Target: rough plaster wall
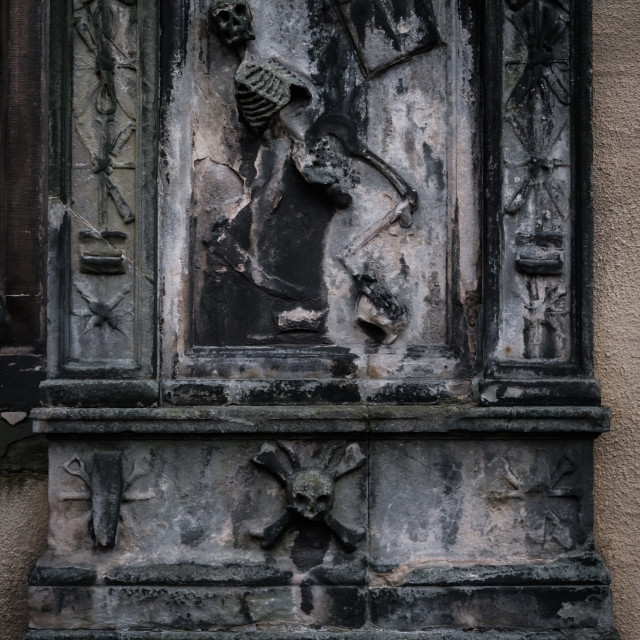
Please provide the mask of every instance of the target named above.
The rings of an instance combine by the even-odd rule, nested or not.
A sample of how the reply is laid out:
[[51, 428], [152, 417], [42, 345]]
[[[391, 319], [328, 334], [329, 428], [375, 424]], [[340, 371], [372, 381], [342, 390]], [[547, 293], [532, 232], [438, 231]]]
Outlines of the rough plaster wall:
[[46, 548], [48, 518], [46, 475], [27, 472], [12, 474], [0, 477], [0, 640], [20, 640], [26, 627], [27, 617], [26, 601], [27, 593], [27, 575], [38, 557]]
[[596, 443], [596, 541], [613, 573], [615, 622], [624, 640], [637, 640], [640, 636], [640, 433], [640, 329], [638, 325], [640, 305], [640, 4], [637, 0], [594, 0], [594, 12], [595, 228], [595, 328], [596, 374], [603, 386], [603, 403], [612, 409], [612, 430]]

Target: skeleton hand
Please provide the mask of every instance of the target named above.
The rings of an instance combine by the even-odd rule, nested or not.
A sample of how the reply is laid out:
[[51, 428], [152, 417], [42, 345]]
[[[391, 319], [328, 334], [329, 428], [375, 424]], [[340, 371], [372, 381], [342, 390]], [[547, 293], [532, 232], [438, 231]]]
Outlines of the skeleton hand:
[[401, 227], [408, 228], [412, 226], [413, 222], [413, 213], [416, 207], [409, 198], [405, 198], [394, 207], [395, 220], [397, 220]]

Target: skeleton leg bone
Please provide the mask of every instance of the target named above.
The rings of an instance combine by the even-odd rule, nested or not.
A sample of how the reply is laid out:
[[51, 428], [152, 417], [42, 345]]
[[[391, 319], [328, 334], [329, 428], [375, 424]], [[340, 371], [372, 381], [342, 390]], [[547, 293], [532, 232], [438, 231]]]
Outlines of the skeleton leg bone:
[[293, 516], [287, 510], [280, 518], [270, 525], [264, 528], [263, 533], [257, 537], [262, 537], [262, 542], [261, 544], [264, 549], [268, 549], [272, 547], [285, 530], [293, 520]]
[[354, 551], [357, 547], [357, 543], [364, 538], [366, 531], [363, 526], [356, 529], [349, 528], [341, 523], [329, 513], [324, 519], [326, 524], [332, 531], [347, 551]]
[[283, 486], [285, 486], [290, 475], [290, 472], [285, 468], [277, 454], [277, 449], [272, 444], [266, 443], [263, 444], [259, 453], [253, 458], [253, 462], [258, 465], [266, 468], [273, 473]]

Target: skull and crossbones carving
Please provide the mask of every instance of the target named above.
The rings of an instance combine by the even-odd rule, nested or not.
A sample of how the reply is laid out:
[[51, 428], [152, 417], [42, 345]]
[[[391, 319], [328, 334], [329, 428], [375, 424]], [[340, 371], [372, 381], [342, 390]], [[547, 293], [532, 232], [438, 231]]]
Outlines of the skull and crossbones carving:
[[228, 46], [232, 46], [255, 39], [252, 23], [253, 19], [251, 10], [246, 0], [218, 0], [213, 3], [211, 10], [211, 18], [220, 37], [223, 43]]
[[[263, 444], [259, 454], [252, 459], [255, 464], [270, 471], [285, 488], [287, 504], [285, 513], [273, 523], [266, 527], [259, 536], [265, 549], [271, 548], [283, 532], [297, 517], [313, 522], [324, 522], [348, 552], [355, 550], [359, 541], [366, 535], [363, 526], [356, 529], [345, 526], [331, 514], [335, 497], [335, 483], [338, 479], [362, 466], [367, 461], [358, 444], [353, 443], [346, 447], [338, 464], [331, 465], [331, 460], [339, 447], [330, 449], [322, 467], [303, 467], [295, 451], [283, 443], [277, 442], [278, 446], [268, 443]], [[286, 453], [289, 464], [285, 466], [278, 451]]]

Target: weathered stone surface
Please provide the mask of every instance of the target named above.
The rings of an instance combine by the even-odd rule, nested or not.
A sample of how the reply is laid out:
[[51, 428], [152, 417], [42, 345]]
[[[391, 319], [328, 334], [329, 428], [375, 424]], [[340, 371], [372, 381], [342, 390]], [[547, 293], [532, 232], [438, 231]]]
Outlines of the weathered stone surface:
[[551, 432], [595, 435], [609, 430], [610, 412], [603, 407], [508, 407], [478, 408], [472, 403], [432, 406], [335, 406], [223, 407], [217, 408], [205, 407], [142, 409], [87, 409], [59, 408], [37, 409], [32, 412], [35, 431], [44, 433], [131, 434], [280, 434], [356, 433], [369, 432], [379, 434], [471, 432], [518, 433], [538, 433]]
[[434, 587], [383, 588], [371, 590], [371, 617], [374, 625], [397, 630], [417, 630], [430, 627], [447, 626], [474, 628], [501, 628], [520, 627], [536, 629], [567, 629], [599, 626], [601, 611], [608, 597], [608, 589], [604, 587], [561, 587], [549, 586], [544, 588], [510, 587], [504, 586], [498, 589], [494, 588], [471, 587], [446, 589]]
[[[50, 446], [50, 484], [52, 492], [50, 549], [56, 562], [92, 564], [95, 532], [90, 529], [88, 520], [97, 508], [78, 468], [78, 461], [86, 461], [87, 474], [99, 455], [121, 455], [123, 490], [115, 547], [99, 564], [98, 581], [122, 583], [126, 574], [131, 576], [132, 584], [149, 582], [145, 575], [153, 575], [158, 556], [163, 558], [165, 580], [184, 581], [191, 567], [196, 581], [207, 579], [195, 565], [218, 567], [222, 574], [230, 576], [237, 566], [250, 583], [280, 584], [286, 575], [292, 583], [321, 582], [326, 577], [333, 584], [363, 584], [364, 578], [363, 549], [345, 546], [333, 525], [296, 518], [292, 519], [273, 548], [266, 552], [261, 545], [264, 528], [278, 519], [286, 509], [286, 494], [274, 477], [251, 462], [263, 447], [260, 440], [189, 440], [181, 442], [165, 441], [130, 441], [125, 444], [59, 442]], [[330, 515], [351, 530], [366, 530], [366, 495], [365, 470], [360, 462], [351, 472], [336, 476], [334, 504]], [[349, 452], [349, 442], [335, 440], [319, 444], [285, 441], [303, 464], [332, 472], [337, 469], [340, 452]], [[170, 578], [175, 565], [176, 577]]]
[[579, 552], [573, 555], [564, 556], [548, 561], [535, 560], [527, 564], [464, 564], [431, 562], [412, 569], [407, 576], [400, 572], [376, 575], [376, 582], [383, 584], [391, 584], [397, 581], [404, 585], [542, 585], [572, 584], [581, 585], [595, 584], [602, 585], [610, 583], [610, 574], [599, 554]]
[[33, 585], [45, 586], [62, 586], [66, 585], [81, 586], [89, 586], [95, 584], [97, 577], [97, 573], [94, 568], [74, 566], [44, 566], [41, 559], [39, 564], [34, 567], [29, 575], [29, 583]]
[[[401, 401], [403, 383], [407, 377], [407, 402], [426, 402], [468, 392], [459, 385], [477, 356], [476, 322], [479, 281], [480, 224], [478, 203], [479, 155], [474, 143], [479, 129], [478, 17], [473, 10], [425, 0], [416, 10], [403, 3], [379, 4], [373, 13], [365, 2], [348, 7], [327, 2], [267, 3], [242, 2], [212, 11], [226, 22], [223, 29], [205, 6], [193, 5], [188, 29], [177, 35], [184, 49], [168, 62], [171, 88], [162, 118], [167, 130], [162, 176], [161, 231], [162, 270], [165, 283], [163, 345], [167, 367], [162, 375], [178, 379], [167, 398], [179, 405], [192, 402], [197, 393], [186, 391], [189, 377], [248, 380], [347, 377], [351, 380], [386, 380], [388, 384], [346, 396], [335, 390], [335, 402], [382, 402]], [[250, 383], [239, 384], [241, 402], [252, 402]], [[178, 329], [183, 318], [190, 318], [192, 330], [188, 337]], [[233, 23], [233, 10], [243, 14], [243, 26]], [[296, 402], [295, 385], [288, 385], [287, 397]], [[236, 39], [227, 29], [239, 29], [248, 30]], [[253, 403], [272, 403], [271, 392]], [[443, 380], [457, 381], [453, 392]], [[315, 401], [312, 394], [299, 400]]]
[[[32, 573], [32, 625], [37, 628], [101, 628], [225, 630], [256, 624], [380, 629], [405, 631], [443, 627], [585, 628], [608, 624], [600, 612], [607, 611], [610, 577], [600, 557], [593, 552], [591, 490], [591, 421], [602, 426], [608, 414], [596, 408], [403, 408], [263, 407], [177, 409], [41, 409], [38, 417], [73, 434], [76, 427], [95, 434], [84, 440], [58, 438], [50, 443], [51, 552]], [[115, 545], [98, 559], [91, 526], [93, 465], [100, 456], [122, 461], [123, 493]], [[296, 503], [312, 489], [294, 487], [309, 473], [333, 479], [328, 503], [331, 520]], [[532, 420], [568, 433], [582, 424], [582, 438], [529, 436]], [[98, 423], [106, 434], [140, 429], [137, 439], [98, 439]], [[491, 439], [472, 437], [478, 419], [494, 433]], [[160, 434], [191, 432], [198, 437], [176, 441]], [[298, 434], [298, 439], [264, 440], [268, 434]], [[346, 544], [339, 527], [362, 533]], [[316, 440], [321, 427], [339, 439]], [[277, 535], [266, 544], [266, 533], [277, 525]], [[116, 430], [103, 429], [107, 419], [113, 420]], [[50, 612], [54, 600], [63, 607]], [[358, 440], [345, 440], [343, 430]]]
[[[549, 631], [494, 630], [488, 631], [451, 629], [441, 628], [437, 630], [414, 632], [399, 632], [370, 629], [362, 631], [348, 631], [342, 630], [337, 632], [318, 630], [288, 633], [286, 637], [292, 640], [619, 640], [620, 637], [616, 631], [583, 629], [548, 632]], [[187, 632], [85, 631], [30, 631], [24, 640], [219, 640], [221, 634], [214, 632]], [[258, 631], [224, 632], [224, 640], [281, 640], [282, 632]]]
[[571, 103], [574, 98], [569, 79], [575, 61], [570, 60], [570, 37], [577, 26], [569, 6], [535, 3], [507, 3], [504, 27], [503, 89], [504, 93], [503, 160], [503, 220], [504, 246], [508, 248], [509, 256], [502, 262], [501, 321], [498, 358], [506, 360], [571, 360], [571, 336], [575, 330], [569, 298], [572, 291], [573, 256], [570, 241], [576, 214], [572, 210], [570, 175], [573, 166], [571, 134], [572, 124]]
[[[293, 623], [358, 629], [366, 623], [367, 591], [353, 587], [324, 587], [303, 585], [298, 588], [284, 587], [259, 588], [173, 587], [30, 587], [31, 600], [39, 609], [31, 618], [31, 628], [59, 628], [61, 612], [66, 628], [102, 629], [116, 625], [134, 629], [210, 629]], [[430, 587], [381, 588], [370, 591], [371, 623], [375, 627], [407, 631], [446, 626], [474, 628], [511, 627], [570, 629], [598, 626], [600, 613], [608, 595], [606, 587], [550, 587], [544, 589], [523, 587], [483, 587], [446, 588]], [[62, 610], [53, 615], [46, 613], [57, 603]]]
[[480, 403], [485, 406], [499, 405], [504, 406], [514, 405], [541, 406], [559, 405], [563, 406], [578, 405], [600, 405], [600, 385], [596, 380], [567, 378], [555, 378], [542, 381], [534, 379], [497, 380], [483, 380], [479, 382], [478, 388]]
[[429, 563], [447, 560], [461, 564], [476, 563], [479, 557], [487, 564], [520, 563], [524, 557], [531, 562], [547, 560], [569, 552], [589, 550], [593, 544], [589, 534], [592, 527], [592, 506], [589, 498], [592, 467], [590, 441], [464, 440], [396, 440], [392, 442], [374, 441], [370, 447], [370, 557], [382, 583], [400, 584], [415, 569], [428, 572]]
[[266, 563], [250, 563], [246, 562], [216, 567], [210, 564], [206, 565], [191, 563], [154, 565], [144, 566], [118, 566], [110, 570], [103, 578], [104, 584], [117, 585], [131, 585], [144, 584], [153, 585], [232, 586], [262, 586], [285, 585], [291, 583], [294, 574], [290, 571], [284, 571]]
[[[412, 569], [406, 568], [384, 573], [379, 566], [367, 567], [364, 557], [356, 557], [341, 566], [318, 566], [312, 575], [316, 583], [328, 585], [363, 584], [367, 582], [375, 586], [491, 586], [598, 585], [602, 586], [610, 583], [611, 577], [599, 553], [587, 553], [570, 554], [547, 561], [536, 559], [528, 563], [477, 564], [436, 561], [420, 564]], [[198, 564], [190, 562], [172, 564], [116, 566], [99, 575], [94, 567], [61, 565], [64, 559], [42, 558], [30, 574], [29, 583], [34, 586], [150, 585], [189, 586], [279, 586], [291, 584], [294, 573], [278, 569], [267, 563], [241, 563], [219, 566]]]
[[169, 629], [206, 630], [261, 625], [285, 625], [293, 623], [344, 628], [359, 628], [365, 623], [367, 599], [365, 590], [355, 587], [323, 587], [303, 585], [299, 587], [156, 587], [152, 586], [102, 587], [30, 587], [30, 598], [35, 608], [30, 621], [31, 628], [56, 629], [104, 629], [115, 628], [164, 630]]
[[90, 380], [48, 379], [42, 383], [41, 388], [44, 404], [51, 405], [76, 405], [88, 407], [100, 407], [106, 404], [112, 407], [123, 407], [152, 406], [157, 404], [159, 395], [158, 382], [151, 380], [143, 380], [139, 381], [129, 380]]
[[90, 0], [65, 13], [63, 3], [53, 8], [61, 27], [53, 46], [70, 53], [59, 68], [70, 103], [53, 109], [67, 124], [67, 147], [57, 166], [69, 183], [50, 208], [50, 379], [42, 386], [49, 407], [32, 413], [36, 430], [50, 436], [50, 548], [31, 575], [31, 638], [122, 638], [389, 639], [612, 640], [609, 574], [593, 545], [592, 444], [610, 420], [591, 375], [588, 295], [589, 157], [580, 103], [588, 100], [588, 24], [565, 0], [496, 0], [482, 7], [472, 2], [381, 0], [158, 0]]
[[53, 378], [149, 378], [153, 371], [155, 312], [155, 233], [157, 142], [157, 55], [158, 27], [155, 3], [147, 3], [140, 15], [132, 3], [118, 0], [101, 0], [68, 7], [59, 1], [52, 5], [51, 40], [53, 52], [51, 63], [52, 106], [52, 190], [49, 209], [48, 316], [48, 371]]
[[[509, 391], [504, 402], [514, 404], [550, 402], [567, 404], [599, 402], [599, 391], [588, 383], [593, 374], [591, 308], [592, 199], [591, 78], [591, 6], [574, 6], [567, 2], [504, 1], [496, 3], [487, 18], [497, 46], [486, 49], [485, 66], [491, 70], [485, 78], [485, 217], [486, 241], [483, 272], [487, 362], [486, 376], [506, 382]], [[584, 386], [573, 380], [551, 392], [545, 392], [552, 385], [541, 378], [584, 378]], [[542, 393], [536, 394], [529, 382], [536, 377]]]

